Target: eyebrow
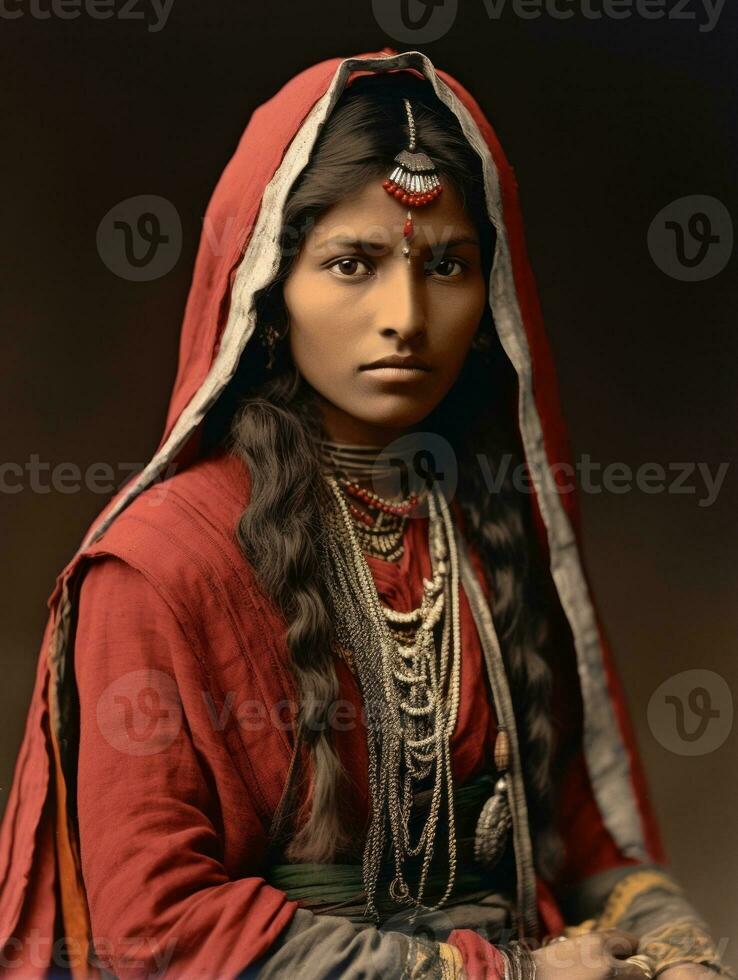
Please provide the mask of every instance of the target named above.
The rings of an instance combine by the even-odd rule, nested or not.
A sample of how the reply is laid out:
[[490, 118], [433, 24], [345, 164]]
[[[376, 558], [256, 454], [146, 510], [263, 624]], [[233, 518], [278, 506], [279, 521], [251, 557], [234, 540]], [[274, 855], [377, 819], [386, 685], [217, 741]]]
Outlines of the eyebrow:
[[[374, 241], [337, 236], [326, 240], [320, 244], [320, 248], [332, 245], [340, 245], [349, 248], [366, 251], [375, 250], [388, 247], [388, 243], [384, 241]], [[431, 243], [430, 248], [433, 252], [439, 249], [447, 249], [461, 245], [471, 245], [480, 248], [480, 243], [478, 239], [468, 236], [459, 236], [448, 240]]]

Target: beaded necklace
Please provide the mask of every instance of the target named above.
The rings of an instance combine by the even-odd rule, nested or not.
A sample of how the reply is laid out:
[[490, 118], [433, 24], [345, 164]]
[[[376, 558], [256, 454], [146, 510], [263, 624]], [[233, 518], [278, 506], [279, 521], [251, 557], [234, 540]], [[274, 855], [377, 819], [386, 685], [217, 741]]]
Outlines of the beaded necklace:
[[321, 454], [325, 473], [333, 476], [341, 486], [349, 499], [349, 510], [354, 523], [354, 529], [364, 553], [390, 561], [398, 561], [404, 553], [404, 535], [408, 519], [422, 502], [426, 492], [412, 491], [398, 499], [388, 499], [361, 484], [396, 477], [398, 463], [406, 465], [404, 460], [393, 453], [391, 459], [384, 455], [381, 447], [343, 444], [327, 441], [321, 441]]
[[[431, 911], [442, 907], [454, 888], [457, 861], [450, 742], [458, 712], [460, 692], [460, 639], [458, 558], [454, 525], [445, 499], [435, 484], [401, 499], [386, 499], [356, 481], [391, 475], [391, 468], [380, 458], [381, 448], [322, 443], [325, 474], [337, 504], [329, 518], [329, 585], [337, 618], [336, 629], [340, 652], [358, 678], [369, 717], [369, 778], [373, 813], [362, 862], [369, 914], [376, 914], [375, 895], [388, 824], [396, 871], [388, 892], [395, 901]], [[419, 607], [402, 613], [385, 606], [379, 598], [364, 554], [396, 561], [402, 554], [402, 532], [415, 507], [427, 499], [432, 579], [423, 579], [423, 596]], [[494, 760], [498, 775], [493, 794], [482, 808], [475, 832], [474, 853], [477, 861], [491, 871], [501, 859], [513, 821], [508, 794], [510, 747], [506, 725], [500, 724], [494, 748]], [[422, 903], [444, 789], [449, 810], [449, 877], [446, 892], [431, 909]], [[433, 780], [431, 807], [423, 830], [416, 844], [411, 843], [407, 824], [416, 787], [428, 777]], [[404, 861], [421, 855], [422, 865], [417, 895], [412, 896], [404, 875]], [[407, 472], [411, 471], [409, 459], [403, 460]]]
[[[451, 761], [451, 739], [459, 710], [461, 649], [459, 603], [459, 567], [454, 526], [446, 500], [436, 485], [428, 493], [431, 579], [424, 579], [421, 606], [408, 612], [397, 612], [382, 604], [363, 551], [346, 492], [333, 475], [326, 476], [335, 504], [328, 518], [328, 576], [339, 643], [351, 650], [368, 717], [369, 777], [372, 812], [363, 858], [363, 874], [367, 900], [367, 915], [377, 916], [375, 898], [385, 845], [390, 843], [395, 872], [388, 891], [394, 901], [427, 911], [439, 909], [451, 895], [456, 879], [457, 853]], [[448, 809], [449, 875], [444, 895], [431, 907], [422, 903], [443, 805]], [[416, 842], [411, 841], [408, 826], [416, 789], [426, 778], [432, 781], [431, 804], [422, 830]], [[417, 894], [413, 896], [405, 876], [408, 858], [421, 859]]]

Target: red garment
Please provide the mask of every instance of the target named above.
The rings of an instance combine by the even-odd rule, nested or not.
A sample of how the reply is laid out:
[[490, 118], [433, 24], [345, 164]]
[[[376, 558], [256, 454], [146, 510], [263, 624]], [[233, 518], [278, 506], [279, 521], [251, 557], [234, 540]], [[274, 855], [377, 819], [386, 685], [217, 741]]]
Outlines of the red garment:
[[[496, 266], [509, 309], [501, 324], [521, 323], [524, 335], [508, 345], [525, 363], [518, 375], [527, 387], [525, 405], [540, 423], [540, 441], [526, 429], [526, 452], [543, 445], [549, 465], [568, 462], [570, 454], [559, 406], [555, 375], [526, 252], [515, 175], [484, 112], [462, 85], [419, 53], [382, 50], [346, 59], [334, 58], [307, 68], [255, 112], [209, 203], [182, 330], [178, 370], [162, 439], [150, 466], [123, 488], [96, 519], [76, 554], [58, 576], [39, 653], [35, 687], [0, 834], [0, 949], [24, 977], [45, 976], [52, 959], [52, 942], [62, 933], [71, 939], [75, 978], [95, 975], [85, 965], [89, 909], [75, 828], [67, 809], [78, 747], [72, 723], [76, 678], [93, 692], [124, 663], [132, 669], [160, 668], [174, 677], [187, 720], [154, 766], [151, 757], [130, 754], [126, 781], [107, 779], [98, 807], [109, 816], [99, 841], [115, 830], [116, 813], [134, 810], [140, 831], [155, 818], [152, 804], [159, 803], [168, 815], [158, 848], [143, 849], [129, 833], [122, 855], [137, 855], [138, 866], [126, 859], [117, 871], [109, 905], [98, 913], [103, 932], [157, 928], [166, 937], [174, 927], [184, 942], [201, 943], [187, 963], [188, 977], [220, 956], [225, 974], [266, 948], [291, 915], [282, 895], [254, 877], [228, 878], [234, 869], [259, 868], [263, 835], [282, 788], [291, 752], [286, 729], [271, 724], [262, 731], [233, 723], [213, 732], [208, 708], [223, 709], [229, 696], [269, 708], [291, 695], [289, 673], [278, 641], [280, 622], [258, 591], [229, 534], [242, 503], [225, 484], [219, 498], [211, 499], [213, 470], [198, 462], [202, 419], [232, 374], [249, 336], [247, 293], [233, 303], [231, 294], [243, 256], [254, 259], [254, 287], [277, 237], [258, 233], [279, 209], [261, 207], [265, 189], [275, 187], [285, 160], [295, 165], [296, 134], [317, 133], [316, 111], [327, 113], [334, 102], [322, 98], [367, 71], [411, 70], [447, 87], [480, 135], [501, 196], [500, 240], [505, 261]], [[636, 833], [638, 850], [655, 861], [664, 859], [625, 705], [599, 622], [589, 634], [599, 633], [598, 664], [605, 672], [607, 706], [616, 713], [609, 731], [616, 758], [627, 759], [626, 802], [627, 834]], [[570, 873], [578, 875], [603, 864], [626, 863], [623, 855], [604, 832], [597, 802], [589, 801], [586, 770], [566, 776], [573, 791], [565, 810], [592, 844], [586, 856], [572, 844]], [[554, 540], [557, 568], [578, 552], [579, 527], [574, 494], [565, 493], [539, 511], [542, 500], [535, 496], [537, 528], [544, 551]], [[80, 593], [100, 592], [95, 607], [103, 622], [86, 621], [111, 641], [95, 664], [74, 660], [74, 629]], [[102, 739], [92, 740], [89, 711], [79, 746], [80, 764], [115, 750]], [[603, 696], [603, 684], [591, 674], [585, 697]], [[154, 480], [176, 468], [164, 499]], [[157, 892], [165, 867], [172, 865], [166, 895]], [[104, 883], [92, 881], [90, 900], [94, 909]], [[144, 696], [139, 709], [144, 715], [156, 706]], [[105, 847], [92, 836], [87, 853]], [[542, 888], [540, 913], [551, 907]], [[587, 581], [575, 581], [583, 596]], [[137, 798], [132, 784], [146, 788]], [[106, 809], [113, 798], [121, 809]]]
[[[269, 692], [258, 693], [244, 666], [238, 642], [228, 627], [218, 632], [218, 657], [212, 655], [214, 639], [189, 634], [203, 627], [182, 612], [200, 573], [182, 586], [187, 543], [194, 543], [200, 561], [213, 561], [193, 524], [205, 522], [232, 566], [238, 565], [238, 552], [231, 538], [239, 501], [245, 502], [249, 491], [245, 473], [235, 458], [221, 455], [172, 479], [171, 490], [160, 507], [150, 508], [145, 493], [119, 520], [123, 540], [112, 533], [81, 587], [75, 657], [81, 712], [78, 796], [82, 867], [95, 936], [112, 942], [114, 971], [123, 977], [124, 937], [155, 937], [138, 951], [166, 957], [171, 943], [171, 966], [195, 975], [232, 976], [263, 954], [296, 907], [263, 881], [266, 829], [286, 776], [287, 753], [273, 750], [275, 740], [290, 733], [292, 689], [273, 680]], [[463, 648], [459, 718], [452, 745], [456, 778], [463, 783], [487, 763], [493, 714], [486, 696], [479, 644], [467, 602], [461, 602]], [[340, 701], [351, 705], [335, 738], [353, 790], [351, 800], [357, 832], [364, 832], [368, 815], [366, 732], [358, 686], [348, 667], [339, 660]], [[409, 609], [422, 593], [421, 575], [430, 572], [423, 520], [410, 527], [407, 551], [398, 565], [370, 558], [382, 596], [396, 609]], [[255, 623], [252, 607], [232, 610], [245, 652], [259, 657], [270, 622]], [[171, 542], [154, 564], [149, 553], [157, 539]], [[222, 595], [212, 594], [213, 611], [222, 612]], [[285, 722], [283, 731], [273, 732], [272, 719]], [[249, 742], [247, 759], [239, 739]], [[220, 693], [209, 702], [206, 690]], [[250, 762], [258, 771], [243, 770]]]
[[[291, 722], [296, 704], [278, 621], [261, 596], [233, 538], [233, 529], [248, 497], [248, 475], [239, 460], [221, 452], [148, 491], [135, 500], [91, 553], [95, 555], [81, 588], [75, 648], [75, 670], [81, 705], [78, 802], [82, 868], [98, 955], [103, 957], [109, 945], [115, 975], [138, 978], [144, 971], [138, 963], [125, 970], [124, 956], [145, 958], [147, 973], [162, 962], [188, 976], [232, 976], [265, 953], [297, 906], [263, 881], [268, 828], [286, 779], [292, 746]], [[486, 686], [479, 642], [466, 597], [462, 594], [462, 698], [452, 746], [455, 779], [462, 785], [488, 765], [496, 725]], [[339, 660], [340, 700], [352, 705], [336, 743], [350, 781], [356, 833], [364, 834], [368, 813], [367, 750], [358, 685], [349, 668]], [[410, 609], [420, 599], [422, 578], [430, 572], [424, 521], [413, 521], [408, 530], [408, 548], [398, 564], [368, 558], [380, 593], [393, 608]], [[585, 811], [592, 848], [578, 870], [587, 875], [610, 865], [611, 844], [585, 787], [578, 786], [567, 806]], [[578, 825], [561, 825], [570, 852], [579, 853]], [[274, 657], [270, 670], [258, 669], [256, 659]], [[466, 951], [475, 941], [470, 934], [460, 947]]]

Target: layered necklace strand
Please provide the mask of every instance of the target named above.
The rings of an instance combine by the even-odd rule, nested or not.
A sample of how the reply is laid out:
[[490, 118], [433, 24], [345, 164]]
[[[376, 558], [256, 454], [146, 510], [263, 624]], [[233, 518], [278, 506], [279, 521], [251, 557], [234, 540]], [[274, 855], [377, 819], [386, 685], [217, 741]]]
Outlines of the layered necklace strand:
[[[388, 890], [392, 900], [431, 912], [441, 907], [452, 893], [456, 878], [457, 854], [451, 759], [451, 739], [458, 715], [460, 688], [459, 566], [454, 527], [446, 499], [434, 484], [427, 493], [431, 579], [423, 579], [423, 596], [419, 607], [407, 612], [394, 611], [381, 602], [362, 548], [361, 530], [351, 505], [351, 478], [338, 479], [330, 472], [325, 474], [336, 504], [329, 518], [332, 534], [328, 535], [329, 580], [339, 642], [351, 649], [368, 716], [369, 777], [372, 813], [362, 862], [367, 901], [367, 914], [377, 917], [376, 890], [389, 826], [395, 873]], [[448, 814], [449, 873], [446, 891], [432, 907], [423, 903], [444, 795]], [[416, 788], [427, 777], [433, 780], [429, 812], [416, 842], [411, 841], [409, 824]], [[412, 896], [403, 865], [412, 857], [422, 859], [417, 894]], [[381, 503], [400, 508], [399, 516], [406, 520], [410, 508], [377, 498]], [[441, 632], [437, 650], [435, 634]]]
[[395, 454], [390, 458], [383, 456], [381, 447], [341, 444], [325, 440], [321, 442], [321, 454], [325, 472], [335, 478], [349, 497], [349, 507], [362, 551], [388, 561], [398, 561], [404, 553], [404, 534], [409, 515], [420, 503], [422, 494], [412, 492], [399, 501], [389, 500], [366, 488], [363, 483], [397, 476], [397, 465], [407, 468], [406, 461]]

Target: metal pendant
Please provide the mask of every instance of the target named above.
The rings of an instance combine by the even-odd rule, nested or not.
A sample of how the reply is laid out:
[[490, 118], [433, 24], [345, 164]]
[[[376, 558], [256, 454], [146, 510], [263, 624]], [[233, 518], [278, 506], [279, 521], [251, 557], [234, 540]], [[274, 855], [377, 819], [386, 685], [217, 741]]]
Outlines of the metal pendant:
[[474, 851], [475, 859], [489, 871], [496, 866], [505, 850], [508, 834], [512, 824], [512, 816], [508, 800], [506, 775], [502, 775], [496, 782], [493, 795], [485, 802], [476, 825]]

